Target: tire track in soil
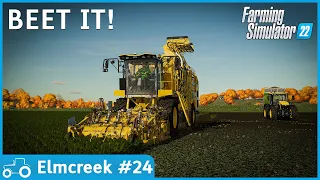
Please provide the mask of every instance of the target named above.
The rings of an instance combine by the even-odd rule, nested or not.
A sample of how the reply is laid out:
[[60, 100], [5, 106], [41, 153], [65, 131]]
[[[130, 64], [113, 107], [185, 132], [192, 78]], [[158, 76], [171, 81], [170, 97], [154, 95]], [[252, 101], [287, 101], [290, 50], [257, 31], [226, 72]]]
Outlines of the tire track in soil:
[[157, 177], [317, 177], [317, 113], [301, 113], [299, 121], [280, 120], [276, 121], [267, 120], [262, 117], [262, 113], [209, 113], [198, 117], [198, 123], [195, 132], [182, 131], [177, 139], [171, 141], [165, 144], [157, 146], [143, 153], [153, 155], [155, 162], [155, 172]]

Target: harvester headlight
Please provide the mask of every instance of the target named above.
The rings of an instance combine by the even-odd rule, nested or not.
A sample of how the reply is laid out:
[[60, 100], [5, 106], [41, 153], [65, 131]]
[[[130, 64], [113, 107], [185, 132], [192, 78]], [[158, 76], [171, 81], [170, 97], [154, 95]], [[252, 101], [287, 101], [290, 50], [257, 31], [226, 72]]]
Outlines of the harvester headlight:
[[109, 121], [111, 115], [111, 111], [109, 109], [108, 112], [107, 117], [105, 122]]
[[145, 125], [144, 119], [142, 117], [141, 120], [141, 124], [143, 128]]
[[121, 120], [120, 119], [120, 111], [118, 111], [117, 117], [117, 121]]
[[129, 108], [127, 111], [127, 116], [130, 117], [131, 115], [131, 110]]

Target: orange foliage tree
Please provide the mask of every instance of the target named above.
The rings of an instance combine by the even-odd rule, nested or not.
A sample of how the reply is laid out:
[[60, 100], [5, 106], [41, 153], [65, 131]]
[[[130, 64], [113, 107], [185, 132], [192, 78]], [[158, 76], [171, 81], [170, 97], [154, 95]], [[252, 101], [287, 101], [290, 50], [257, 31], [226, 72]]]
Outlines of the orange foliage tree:
[[15, 107], [19, 109], [22, 108], [29, 108], [30, 106], [29, 99], [30, 101], [30, 95], [24, 91], [24, 90], [20, 88], [20, 89], [15, 90], [12, 94], [14, 94], [15, 99], [17, 102], [15, 106], [17, 106]]
[[204, 94], [200, 96], [200, 105], [205, 106], [213, 102], [218, 98], [218, 94], [216, 93], [212, 93], [210, 94]]
[[57, 100], [55, 95], [50, 93], [51, 94], [45, 94], [43, 98], [44, 108], [50, 108], [55, 107]]
[[237, 98], [242, 100], [246, 98], [246, 94], [244, 90], [237, 90], [236, 93], [237, 94]]
[[[58, 95], [50, 93], [44, 95], [43, 98], [39, 95], [32, 97], [26, 92], [23, 89], [19, 88], [10, 93], [8, 89], [3, 89], [3, 109], [8, 109], [13, 107], [18, 108], [92, 108], [99, 105], [99, 101], [86, 101], [82, 98], [73, 101], [69, 100], [64, 100]], [[215, 93], [204, 94], [200, 96], [200, 105], [203, 106], [207, 105], [216, 101], [219, 96], [223, 97], [225, 103], [230, 104], [234, 104], [236, 99], [245, 100], [243, 99], [252, 98], [254, 99], [263, 98], [264, 88], [260, 90], [252, 89], [239, 89], [241, 90], [227, 89], [226, 91], [219, 94]], [[288, 94], [288, 100], [290, 101], [301, 102], [305, 101], [311, 104], [317, 104], [317, 86], [313, 87], [309, 86], [306, 86], [299, 90], [292, 88], [286, 88], [285, 90]]]
[[230, 96], [226, 95], [225, 97], [224, 95], [224, 101], [228, 104], [234, 104], [234, 98]]

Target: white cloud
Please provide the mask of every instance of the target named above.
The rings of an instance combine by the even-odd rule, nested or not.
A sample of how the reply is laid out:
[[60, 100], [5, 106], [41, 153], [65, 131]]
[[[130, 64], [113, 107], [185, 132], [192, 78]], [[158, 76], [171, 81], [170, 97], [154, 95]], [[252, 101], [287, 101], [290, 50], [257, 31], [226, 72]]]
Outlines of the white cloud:
[[63, 85], [67, 84], [66, 83], [61, 81], [53, 81], [52, 84]]
[[81, 94], [81, 92], [79, 91], [70, 91], [69, 94]]

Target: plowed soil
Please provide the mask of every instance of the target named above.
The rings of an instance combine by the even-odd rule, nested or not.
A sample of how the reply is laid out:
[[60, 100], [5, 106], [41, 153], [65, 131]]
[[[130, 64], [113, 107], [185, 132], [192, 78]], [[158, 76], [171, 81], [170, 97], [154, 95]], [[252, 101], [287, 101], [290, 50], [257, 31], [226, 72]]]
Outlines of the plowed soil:
[[166, 144], [157, 146], [145, 152], [153, 156], [156, 164], [156, 177], [270, 177], [317, 177], [317, 113], [302, 113], [299, 115], [300, 121], [281, 120], [275, 121], [264, 119], [261, 113], [209, 113], [198, 117], [198, 121], [197, 128], [195, 132], [184, 131], [180, 132], [180, 136]]

